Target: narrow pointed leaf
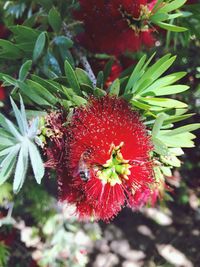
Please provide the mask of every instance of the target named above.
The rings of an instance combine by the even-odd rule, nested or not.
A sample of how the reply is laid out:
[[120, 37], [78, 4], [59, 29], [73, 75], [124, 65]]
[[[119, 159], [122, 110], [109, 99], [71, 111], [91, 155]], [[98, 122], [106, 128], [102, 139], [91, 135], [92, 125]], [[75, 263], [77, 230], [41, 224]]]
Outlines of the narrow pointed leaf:
[[68, 82], [70, 86], [74, 91], [77, 95], [82, 95], [82, 93], [80, 89], [80, 85], [79, 84], [75, 73], [69, 62], [66, 59], [65, 64], [65, 74], [67, 78]]
[[31, 68], [32, 64], [32, 60], [27, 60], [21, 67], [19, 73], [19, 79], [20, 81], [24, 81], [28, 74]]
[[182, 6], [184, 5], [187, 0], [175, 0], [173, 1], [169, 2], [171, 3], [165, 3], [165, 5], [159, 9], [159, 12], [167, 13], [177, 9]]
[[166, 134], [169, 136], [175, 135], [186, 132], [191, 132], [196, 130], [200, 128], [200, 123], [196, 123], [194, 124], [190, 124], [177, 128], [172, 130], [168, 133]]
[[24, 140], [24, 141], [21, 146], [21, 147], [17, 161], [14, 178], [13, 185], [13, 189], [14, 193], [18, 193], [22, 186], [24, 182], [27, 171], [28, 163], [28, 144], [27, 140]]
[[38, 37], [36, 41], [35, 46], [33, 52], [33, 60], [34, 62], [38, 60], [40, 57], [44, 49], [46, 40], [46, 33], [44, 32], [42, 32]]
[[187, 106], [188, 105], [180, 101], [172, 99], [166, 98], [157, 98], [145, 97], [147, 98], [141, 97], [140, 99], [150, 105], [154, 106], [170, 108], [186, 108]]
[[161, 115], [160, 113], [156, 119], [155, 123], [152, 130], [152, 135], [153, 137], [157, 136], [157, 135], [159, 132], [162, 126], [164, 121], [167, 117], [167, 115], [163, 113], [161, 113]]
[[155, 24], [164, 29], [169, 30], [167, 31], [179, 32], [183, 32], [188, 30], [187, 28], [178, 26], [175, 25], [162, 22], [156, 22]]
[[18, 126], [22, 135], [25, 135], [27, 128], [25, 128], [25, 125], [24, 125], [22, 116], [20, 111], [15, 103], [11, 97], [10, 99], [11, 103], [13, 111], [14, 111], [15, 117], [17, 121]]
[[40, 184], [45, 172], [44, 165], [41, 158], [40, 154], [35, 144], [33, 144], [30, 140], [28, 143], [29, 154], [33, 171], [34, 175], [35, 178], [38, 184]]
[[29, 126], [28, 125], [28, 121], [27, 120], [25, 108], [22, 97], [21, 96], [20, 94], [20, 107], [22, 119], [24, 127], [24, 130], [25, 128], [27, 132]]
[[1, 185], [9, 178], [12, 173], [17, 157], [17, 154], [20, 148], [20, 145], [15, 145], [9, 153], [4, 159], [1, 163], [0, 166], [0, 185]]
[[120, 83], [119, 79], [116, 79], [112, 84], [110, 87], [109, 92], [110, 95], [114, 95], [118, 96], [120, 92]]

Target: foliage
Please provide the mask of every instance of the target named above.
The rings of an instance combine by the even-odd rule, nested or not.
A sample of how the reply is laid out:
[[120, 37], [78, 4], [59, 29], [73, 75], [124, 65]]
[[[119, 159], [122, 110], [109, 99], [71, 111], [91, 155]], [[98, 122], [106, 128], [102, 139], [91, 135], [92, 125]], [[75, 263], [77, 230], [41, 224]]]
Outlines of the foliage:
[[[200, 129], [200, 123], [195, 122], [194, 112], [199, 112], [199, 99], [200, 95], [199, 78], [200, 60], [196, 55], [199, 50], [200, 17], [198, 12], [200, 4], [185, 4], [186, 0], [158, 0], [152, 10], [146, 13], [142, 19], [148, 22], [148, 27], [158, 32], [156, 46], [149, 50], [142, 50], [136, 53], [127, 52], [118, 58], [112, 55], [92, 53], [80, 45], [77, 38], [84, 28], [83, 23], [74, 19], [73, 15], [79, 6], [78, 1], [70, 0], [31, 0], [9, 1], [3, 0], [0, 4], [0, 26], [4, 24], [7, 31], [5, 37], [0, 35], [0, 79], [10, 100], [1, 102], [0, 127], [0, 205], [2, 209], [9, 211], [0, 220], [0, 225], [16, 225], [15, 217], [25, 224], [23, 228], [17, 230], [19, 234], [17, 241], [21, 244], [21, 237], [24, 230], [31, 225], [31, 233], [43, 241], [39, 250], [37, 246], [29, 248], [25, 240], [23, 244], [31, 261], [32, 250], [36, 251], [40, 250], [41, 257], [37, 258], [38, 264], [45, 267], [52, 263], [54, 267], [70, 265], [74, 266], [86, 266], [87, 256], [82, 253], [88, 245], [76, 242], [80, 232], [87, 240], [98, 239], [101, 232], [96, 224], [91, 224], [87, 232], [86, 224], [82, 224], [70, 213], [66, 218], [61, 206], [57, 206], [57, 198], [55, 174], [47, 169], [45, 174], [46, 153], [45, 148], [51, 136], [46, 121], [47, 114], [62, 110], [69, 118], [76, 107], [86, 105], [91, 96], [100, 97], [108, 94], [123, 98], [129, 102], [133, 109], [138, 111], [151, 137], [154, 147], [151, 159], [154, 165], [154, 172], [156, 180], [160, 186], [159, 191], [162, 200], [170, 198], [165, 191], [166, 177], [173, 177], [173, 170], [180, 167], [183, 159], [188, 158], [184, 154], [184, 148], [193, 148], [195, 136], [192, 132]], [[12, 266], [12, 255], [9, 259], [9, 248], [0, 243], [0, 265], [4, 266], [8, 258], [8, 266]], [[108, 79], [117, 60], [123, 71], [108, 84]], [[63, 247], [67, 248], [68, 258], [59, 256], [63, 253]], [[187, 161], [182, 168], [188, 169], [192, 164]], [[127, 60], [132, 62], [128, 66], [123, 62]], [[100, 68], [96, 68], [99, 62], [103, 62]], [[14, 192], [19, 194], [12, 196], [12, 187]], [[196, 155], [192, 161], [197, 161]], [[13, 202], [15, 208], [12, 214]], [[16, 106], [19, 101], [20, 107]], [[76, 263], [77, 257], [80, 261]]]
[[1, 125], [1, 142], [2, 142], [0, 155], [1, 159], [1, 169], [0, 184], [3, 184], [9, 177], [12, 173], [13, 169], [16, 163], [16, 166], [13, 184], [13, 191], [18, 192], [21, 188], [24, 182], [28, 166], [28, 162], [29, 156], [35, 179], [39, 184], [44, 174], [44, 167], [40, 155], [36, 146], [32, 141], [33, 141], [37, 134], [39, 119], [37, 118], [33, 119], [29, 127], [25, 112], [24, 105], [22, 99], [20, 101], [21, 107], [20, 111], [12, 99], [11, 100], [12, 107], [17, 121], [17, 127], [9, 120], [5, 118], [5, 117], [2, 113], [0, 117]]

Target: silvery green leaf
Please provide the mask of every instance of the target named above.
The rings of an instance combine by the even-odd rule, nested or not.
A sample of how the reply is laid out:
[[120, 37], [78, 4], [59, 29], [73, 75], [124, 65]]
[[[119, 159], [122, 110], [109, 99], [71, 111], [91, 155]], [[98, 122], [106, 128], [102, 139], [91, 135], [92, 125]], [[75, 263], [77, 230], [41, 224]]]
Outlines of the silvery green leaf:
[[26, 130], [27, 132], [28, 127], [28, 123], [25, 109], [22, 97], [21, 96], [20, 94], [20, 106], [21, 114], [23, 121], [24, 127]]
[[15, 103], [11, 97], [10, 99], [11, 103], [15, 116], [15, 117], [17, 121], [18, 126], [22, 135], [25, 135], [27, 128], [25, 128], [25, 125], [24, 125], [22, 116], [20, 111]]
[[25, 139], [21, 146], [21, 147], [17, 161], [17, 163], [15, 171], [13, 186], [13, 190], [16, 194], [20, 190], [24, 182], [27, 171], [28, 163], [28, 138], [27, 140]]
[[37, 134], [38, 129], [39, 125], [39, 118], [37, 117], [38, 118], [34, 118], [31, 123], [31, 125], [28, 130], [28, 137], [31, 139], [35, 138], [35, 137]]
[[164, 121], [168, 116], [166, 114], [162, 113], [160, 114], [159, 114], [155, 121], [152, 131], [152, 136], [155, 137], [159, 132], [162, 126]]
[[13, 152], [14, 147], [18, 146], [16, 147], [20, 148], [20, 146], [18, 143], [17, 145], [9, 147], [0, 151], [0, 157], [2, 157], [8, 155], [8, 154]]
[[20, 147], [19, 145], [15, 145], [10, 152], [4, 159], [1, 163], [0, 168], [0, 185], [1, 185], [8, 179], [11, 174], [14, 167], [16, 161], [16, 157]]
[[11, 132], [13, 136], [20, 142], [21, 142], [23, 138], [22, 136], [18, 131], [14, 124], [9, 120], [5, 118], [5, 122], [7, 125], [7, 129], [8, 127], [10, 134]]
[[155, 137], [152, 139], [154, 146], [154, 150], [157, 154], [165, 156], [167, 156], [169, 153], [167, 145], [162, 141], [159, 139]]
[[40, 154], [36, 146], [30, 141], [29, 140], [28, 145], [29, 153], [31, 161], [32, 168], [33, 170], [34, 176], [38, 184], [42, 183], [41, 182], [42, 177], [43, 178], [45, 170], [44, 169], [44, 165], [41, 158]]

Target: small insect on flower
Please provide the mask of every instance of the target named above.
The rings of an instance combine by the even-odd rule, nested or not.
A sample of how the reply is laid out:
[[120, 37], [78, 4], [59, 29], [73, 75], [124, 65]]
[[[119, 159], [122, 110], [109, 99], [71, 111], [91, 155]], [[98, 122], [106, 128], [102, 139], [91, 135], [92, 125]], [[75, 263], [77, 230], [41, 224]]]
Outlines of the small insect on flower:
[[81, 156], [80, 161], [79, 159], [78, 172], [82, 181], [87, 182], [90, 178], [91, 177], [90, 172], [91, 167], [90, 164], [89, 165], [86, 161], [85, 153], [84, 152]]

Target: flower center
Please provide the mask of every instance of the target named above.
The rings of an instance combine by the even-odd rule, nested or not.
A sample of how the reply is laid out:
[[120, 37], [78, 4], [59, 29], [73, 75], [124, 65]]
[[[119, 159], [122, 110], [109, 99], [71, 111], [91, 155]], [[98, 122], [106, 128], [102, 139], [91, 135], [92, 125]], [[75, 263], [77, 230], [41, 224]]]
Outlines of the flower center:
[[139, 17], [135, 17], [131, 14], [126, 11], [123, 7], [124, 6], [120, 5], [119, 10], [120, 13], [122, 17], [127, 23], [129, 27], [130, 28], [135, 31], [136, 34], [138, 34], [142, 31], [144, 31], [148, 30], [148, 26], [146, 25], [145, 25], [144, 21], [148, 19], [150, 14], [150, 11], [149, 11], [147, 6], [141, 5], [140, 8], [140, 13]]
[[112, 144], [110, 149], [111, 153], [111, 155], [110, 159], [106, 161], [106, 162], [101, 168], [97, 173], [98, 178], [104, 183], [110, 183], [111, 186], [114, 186], [116, 184], [121, 184], [123, 179], [124, 179], [128, 180], [128, 176], [131, 173], [129, 169], [131, 168], [131, 165], [129, 164], [129, 160], [125, 160], [122, 155], [121, 151], [121, 148], [124, 144], [122, 141], [119, 146], [114, 146], [116, 145]]

